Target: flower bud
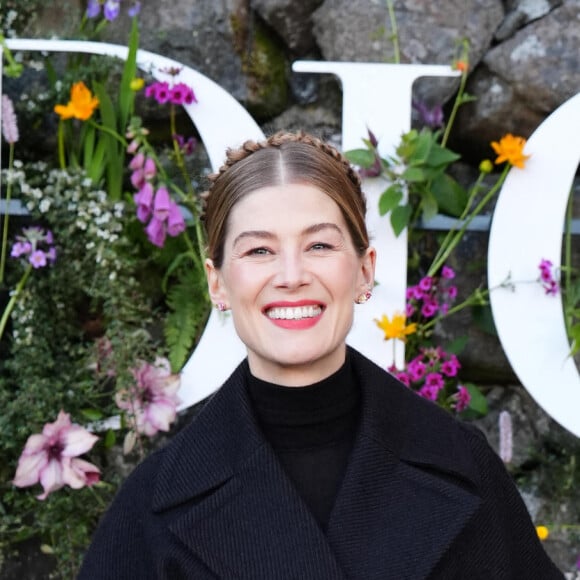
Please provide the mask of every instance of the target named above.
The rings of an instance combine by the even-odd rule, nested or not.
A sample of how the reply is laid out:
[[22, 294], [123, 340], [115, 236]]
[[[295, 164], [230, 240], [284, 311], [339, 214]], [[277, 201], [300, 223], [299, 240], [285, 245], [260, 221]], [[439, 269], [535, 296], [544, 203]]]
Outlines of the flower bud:
[[493, 170], [493, 164], [490, 159], [485, 159], [483, 160], [482, 160], [479, 166], [479, 170], [481, 173], [488, 174]]

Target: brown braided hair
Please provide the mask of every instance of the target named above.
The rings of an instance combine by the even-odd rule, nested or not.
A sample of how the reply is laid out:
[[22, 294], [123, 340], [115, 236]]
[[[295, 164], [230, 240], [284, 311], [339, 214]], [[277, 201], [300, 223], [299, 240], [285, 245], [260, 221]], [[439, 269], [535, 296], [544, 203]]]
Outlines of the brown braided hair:
[[227, 231], [227, 219], [232, 209], [241, 198], [255, 190], [271, 186], [300, 183], [312, 185], [328, 195], [337, 203], [344, 217], [357, 252], [362, 255], [369, 245], [369, 240], [365, 222], [366, 204], [359, 177], [346, 158], [336, 149], [327, 143], [305, 132], [279, 132], [262, 141], [247, 140], [238, 149], [227, 149], [225, 162], [216, 173], [209, 175], [210, 187], [203, 195], [205, 202], [204, 220], [208, 242], [208, 255], [213, 261], [215, 267], [220, 268], [223, 262], [224, 244]]

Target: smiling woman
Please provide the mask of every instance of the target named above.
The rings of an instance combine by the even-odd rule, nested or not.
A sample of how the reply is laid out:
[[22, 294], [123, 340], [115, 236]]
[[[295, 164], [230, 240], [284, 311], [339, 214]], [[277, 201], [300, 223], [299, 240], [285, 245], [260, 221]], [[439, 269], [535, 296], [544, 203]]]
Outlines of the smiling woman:
[[298, 579], [395, 578], [399, 579], [520, 578], [563, 578], [545, 553], [523, 503], [502, 463], [480, 433], [409, 389], [346, 344], [356, 304], [364, 304], [371, 296], [376, 258], [365, 227], [365, 200], [358, 177], [341, 153], [308, 134], [280, 133], [260, 142], [249, 141], [227, 152], [226, 164], [210, 180], [205, 218], [209, 244], [206, 268], [211, 299], [220, 310], [231, 310], [235, 328], [247, 348], [247, 357], [195, 418], [171, 443], [144, 461], [127, 480], [98, 528], [80, 574], [79, 579]]

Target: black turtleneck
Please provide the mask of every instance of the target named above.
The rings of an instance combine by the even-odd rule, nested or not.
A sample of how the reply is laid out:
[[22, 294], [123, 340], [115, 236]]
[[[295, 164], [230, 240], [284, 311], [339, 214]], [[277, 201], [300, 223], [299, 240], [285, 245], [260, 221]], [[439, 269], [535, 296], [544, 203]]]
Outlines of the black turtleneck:
[[258, 423], [267, 439], [272, 446], [285, 470], [322, 529], [326, 529], [329, 517], [344, 474], [359, 422], [360, 396], [354, 378], [348, 355], [345, 364], [334, 374], [319, 382], [305, 387], [285, 387], [260, 380], [247, 371], [249, 392]]

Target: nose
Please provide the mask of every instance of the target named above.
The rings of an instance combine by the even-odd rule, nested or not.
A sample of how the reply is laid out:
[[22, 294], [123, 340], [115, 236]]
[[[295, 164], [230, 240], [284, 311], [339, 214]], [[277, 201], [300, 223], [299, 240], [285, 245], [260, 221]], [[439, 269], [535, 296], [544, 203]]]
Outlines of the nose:
[[280, 253], [277, 263], [277, 271], [273, 281], [276, 287], [292, 290], [299, 288], [310, 283], [311, 279], [311, 274], [307, 266], [305, 258], [300, 251]]

